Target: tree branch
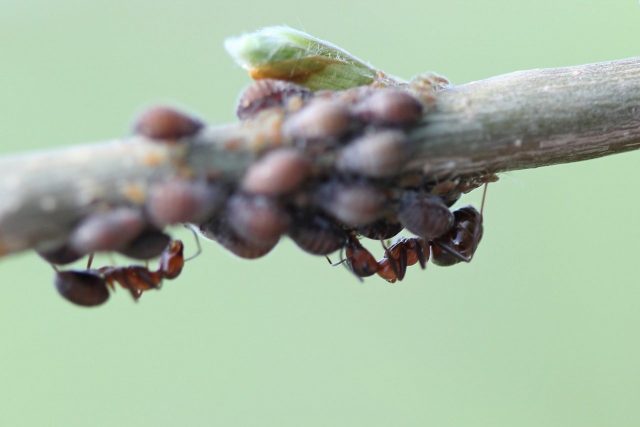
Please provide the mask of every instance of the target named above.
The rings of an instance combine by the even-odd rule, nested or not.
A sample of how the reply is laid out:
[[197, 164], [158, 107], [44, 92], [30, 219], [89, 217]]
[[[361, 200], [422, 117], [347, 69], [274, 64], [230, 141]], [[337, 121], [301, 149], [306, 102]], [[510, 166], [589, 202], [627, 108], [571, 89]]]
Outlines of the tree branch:
[[[457, 86], [450, 86], [436, 94], [435, 110], [426, 112], [419, 124], [409, 129], [412, 157], [403, 172], [418, 172], [431, 177], [448, 176], [471, 176], [578, 161], [632, 150], [640, 147], [640, 57], [625, 60], [556, 69], [541, 69], [514, 73]], [[0, 256], [32, 248], [48, 248], [65, 241], [73, 228], [81, 218], [106, 206], [143, 205], [151, 185], [175, 177], [202, 178], [236, 183], [262, 150], [289, 143], [282, 135], [279, 118], [268, 116], [257, 120], [206, 128], [195, 136], [179, 143], [162, 143], [138, 136], [102, 143], [83, 145], [65, 149], [0, 158], [0, 169], [4, 173], [0, 183]], [[318, 164], [331, 162], [335, 153], [330, 152], [313, 160]]]

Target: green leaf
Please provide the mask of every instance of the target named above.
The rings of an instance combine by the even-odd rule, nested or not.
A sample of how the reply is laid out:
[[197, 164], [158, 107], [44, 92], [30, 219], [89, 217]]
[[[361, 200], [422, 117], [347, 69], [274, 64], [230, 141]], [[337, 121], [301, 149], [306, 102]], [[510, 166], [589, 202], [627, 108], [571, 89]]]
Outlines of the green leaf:
[[228, 38], [225, 42], [225, 48], [237, 63], [248, 71], [253, 79], [270, 78], [294, 82], [314, 90], [328, 89], [335, 90], [370, 84], [385, 75], [368, 64], [329, 42], [323, 41], [301, 31], [285, 26], [277, 26], [264, 28], [254, 32], [235, 37]]

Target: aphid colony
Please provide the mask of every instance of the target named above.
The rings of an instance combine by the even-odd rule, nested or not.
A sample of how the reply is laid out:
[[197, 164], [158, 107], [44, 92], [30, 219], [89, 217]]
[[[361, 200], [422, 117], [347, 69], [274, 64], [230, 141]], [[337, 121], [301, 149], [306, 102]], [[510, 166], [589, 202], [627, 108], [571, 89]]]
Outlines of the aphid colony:
[[[256, 159], [237, 183], [176, 176], [149, 189], [143, 206], [111, 207], [90, 215], [76, 225], [67, 242], [39, 253], [53, 265], [66, 264], [97, 252], [117, 252], [134, 259], [147, 260], [160, 256], [160, 264], [154, 272], [145, 266], [114, 267], [80, 270], [56, 271], [55, 285], [62, 296], [74, 303], [89, 306], [103, 303], [116, 283], [128, 290], [136, 300], [145, 291], [158, 288], [163, 280], [176, 278], [184, 265], [183, 243], [171, 240], [162, 230], [169, 225], [186, 223], [239, 257], [252, 259], [264, 256], [274, 248], [282, 236], [287, 235], [305, 252], [324, 256], [340, 250], [342, 262], [359, 278], [377, 274], [390, 282], [403, 280], [408, 267], [417, 264], [424, 269], [430, 257], [435, 264], [445, 266], [471, 261], [482, 235], [482, 214], [470, 205], [452, 212], [449, 207], [455, 203], [462, 193], [487, 182], [488, 178], [468, 180], [453, 178], [446, 179], [403, 173], [403, 167], [412, 157], [407, 133], [431, 108], [424, 97], [406, 88], [361, 87], [338, 92], [322, 91], [313, 93], [292, 83], [266, 79], [257, 81], [241, 95], [236, 115], [243, 121], [261, 121], [275, 127], [276, 143], [257, 150]], [[202, 121], [169, 107], [155, 107], [140, 115], [134, 125], [134, 132], [161, 143], [185, 144], [203, 128]], [[360, 244], [359, 237], [379, 240], [385, 249], [380, 261]], [[417, 237], [403, 237], [388, 246], [384, 243], [405, 229]]]

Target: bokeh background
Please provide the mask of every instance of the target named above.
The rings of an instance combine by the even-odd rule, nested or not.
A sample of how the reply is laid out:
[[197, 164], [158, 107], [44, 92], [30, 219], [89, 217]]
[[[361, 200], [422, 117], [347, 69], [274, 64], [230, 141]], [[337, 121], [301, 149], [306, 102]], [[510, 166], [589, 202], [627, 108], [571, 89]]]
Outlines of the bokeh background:
[[[637, 195], [640, 153], [635, 152], [577, 164], [504, 174], [488, 191], [484, 240], [472, 264], [410, 271], [407, 280], [395, 287], [376, 279], [360, 284], [342, 268], [330, 268], [324, 259], [307, 256], [285, 240], [266, 258], [252, 262], [236, 259], [211, 242], [204, 242], [204, 255], [189, 263], [182, 277], [134, 304], [125, 292], [118, 292], [104, 307], [84, 310], [61, 300], [52, 286], [52, 268], [30, 253], [0, 260], [0, 426], [201, 426], [389, 426], [636, 426], [640, 421], [640, 286], [638, 275], [638, 242], [640, 238], [640, 199]], [[236, 95], [250, 80], [227, 56], [222, 45], [224, 37], [268, 25], [288, 24], [334, 42], [390, 73], [405, 77], [433, 69], [460, 83], [520, 69], [569, 65], [635, 56], [640, 53], [640, 6], [636, 0], [477, 0], [473, 1], [399, 0], [383, 4], [361, 1], [144, 1], [0, 0], [0, 154], [99, 140], [125, 134], [133, 114], [147, 104], [169, 101], [184, 105], [217, 123], [232, 121]], [[479, 203], [480, 192], [473, 192], [462, 202]], [[177, 230], [192, 249], [189, 236]]]

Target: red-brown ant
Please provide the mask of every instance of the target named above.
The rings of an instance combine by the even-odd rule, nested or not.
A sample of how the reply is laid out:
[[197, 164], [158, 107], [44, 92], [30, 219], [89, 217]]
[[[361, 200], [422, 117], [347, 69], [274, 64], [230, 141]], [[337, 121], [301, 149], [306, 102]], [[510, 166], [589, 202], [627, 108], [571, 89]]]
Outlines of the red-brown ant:
[[135, 300], [139, 299], [143, 292], [152, 289], [158, 289], [164, 279], [175, 279], [181, 272], [185, 262], [183, 253], [184, 245], [180, 240], [170, 241], [168, 246], [162, 254], [160, 260], [157, 270], [151, 272], [148, 267], [140, 266], [135, 266], [116, 267], [108, 266], [99, 268], [97, 271], [102, 277], [105, 282], [112, 290], [115, 289], [115, 283], [128, 290]]
[[[129, 291], [135, 300], [139, 299], [143, 292], [152, 289], [158, 289], [164, 279], [175, 279], [181, 272], [185, 262], [183, 253], [184, 245], [179, 239], [170, 242], [161, 255], [158, 267], [154, 272], [143, 266], [135, 266], [116, 267], [108, 266], [97, 269], [91, 269], [89, 264], [86, 270], [56, 271], [55, 285], [61, 295], [69, 301], [79, 305], [88, 306], [94, 306], [104, 303], [109, 297], [108, 288], [114, 289], [116, 283]], [[195, 256], [200, 253], [200, 247], [198, 242], [198, 251]]]
[[407, 267], [419, 262], [423, 270], [429, 258], [429, 251], [434, 264], [441, 266], [450, 266], [462, 261], [470, 262], [483, 235], [482, 213], [486, 196], [487, 185], [485, 183], [480, 212], [471, 206], [460, 208], [453, 213], [454, 220], [453, 225], [444, 235], [429, 241], [419, 238], [406, 239], [402, 238], [390, 247], [385, 249], [385, 255], [378, 263], [380, 267], [378, 274], [390, 282], [401, 281], [404, 277]]
[[403, 280], [407, 267], [419, 263], [422, 269], [425, 269], [427, 261], [429, 260], [430, 250], [429, 244], [424, 239], [416, 237], [412, 238], [403, 238], [396, 241], [389, 248], [385, 247], [385, 254], [383, 258], [377, 262], [379, 267], [377, 273], [386, 280], [392, 283]]
[[364, 248], [352, 233], [345, 248], [347, 256], [340, 263], [347, 262], [352, 272], [359, 278], [371, 276], [376, 273], [386, 280], [392, 283], [403, 280], [407, 268], [412, 265], [419, 264], [424, 270], [431, 254], [432, 261], [439, 266], [449, 266], [463, 261], [470, 262], [482, 237], [483, 232], [482, 215], [486, 193], [486, 185], [483, 193], [481, 213], [471, 206], [460, 208], [453, 213], [454, 220], [452, 228], [442, 236], [432, 240], [427, 240], [419, 237], [409, 238], [401, 238], [387, 248], [384, 244], [385, 256], [376, 262], [370, 252]]

